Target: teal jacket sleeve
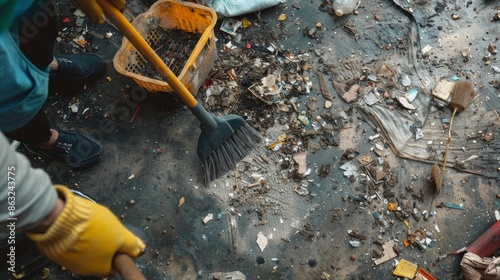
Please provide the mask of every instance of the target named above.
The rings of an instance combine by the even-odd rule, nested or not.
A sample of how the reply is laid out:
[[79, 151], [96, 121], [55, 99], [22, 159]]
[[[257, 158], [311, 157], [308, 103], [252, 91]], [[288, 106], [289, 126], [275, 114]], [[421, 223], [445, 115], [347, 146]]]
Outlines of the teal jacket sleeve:
[[6, 137], [0, 132], [0, 179], [0, 219], [0, 228], [4, 231], [9, 231], [13, 224], [16, 231], [26, 231], [38, 225], [50, 212], [54, 208], [57, 198], [57, 194], [49, 176], [45, 171], [31, 167], [29, 160], [23, 155], [15, 151], [10, 145]]

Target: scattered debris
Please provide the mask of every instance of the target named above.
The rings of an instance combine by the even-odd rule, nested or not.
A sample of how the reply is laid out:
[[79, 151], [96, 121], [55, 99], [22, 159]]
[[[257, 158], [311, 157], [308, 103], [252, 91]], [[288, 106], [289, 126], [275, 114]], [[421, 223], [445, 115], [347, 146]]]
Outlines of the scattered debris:
[[461, 205], [449, 202], [444, 202], [440, 205], [443, 207], [445, 207], [453, 209], [461, 210], [465, 210], [465, 208]]
[[403, 259], [402, 259], [396, 267], [393, 272], [394, 275], [404, 277], [409, 279], [413, 279], [414, 278], [417, 271], [418, 266], [415, 264], [410, 262]]
[[383, 257], [380, 258], [374, 261], [375, 265], [378, 265], [396, 257], [397, 255], [393, 248], [394, 248], [395, 244], [394, 240], [390, 240], [382, 245], [383, 249]]
[[258, 245], [262, 252], [263, 252], [267, 245], [268, 245], [268, 241], [267, 239], [262, 232], [259, 232], [257, 236], [257, 240], [256, 241]]
[[221, 272], [211, 273], [209, 276], [208, 280], [229, 280], [227, 279], [236, 280], [246, 280], [246, 276], [242, 273], [239, 271], [235, 271], [231, 272]]
[[185, 198], [183, 197], [182, 196], [179, 200], [178, 205], [178, 207], [182, 206], [185, 202]]
[[231, 35], [236, 35], [236, 32], [239, 27], [242, 26], [243, 23], [240, 21], [230, 18], [225, 18], [221, 25], [220, 30], [225, 32]]
[[203, 219], [203, 223], [206, 224], [210, 221], [213, 220], [213, 214], [211, 213], [207, 214]]
[[353, 240], [350, 240], [349, 243], [352, 247], [356, 248], [360, 246], [361, 244], [361, 242]]
[[450, 100], [450, 96], [453, 89], [455, 83], [451, 81], [443, 80], [441, 80], [437, 85], [432, 92], [433, 96], [443, 101], [448, 101]]
[[298, 174], [303, 175], [307, 171], [306, 154], [305, 152], [300, 152], [302, 153], [295, 154], [293, 157], [294, 161], [298, 164], [298, 171], [297, 169]]
[[156, 154], [162, 154], [163, 153], [163, 149], [159, 147], [160, 148], [153, 149], [153, 153]]
[[349, 178], [355, 175], [357, 170], [357, 168], [352, 162], [348, 162], [340, 166], [340, 169], [345, 171], [342, 173], [348, 178]]

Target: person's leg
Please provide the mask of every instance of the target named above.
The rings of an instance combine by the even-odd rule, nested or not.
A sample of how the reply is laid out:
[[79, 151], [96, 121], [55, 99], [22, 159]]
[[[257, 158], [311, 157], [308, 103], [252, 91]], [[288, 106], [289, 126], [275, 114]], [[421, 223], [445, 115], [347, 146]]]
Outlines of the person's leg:
[[53, 146], [58, 135], [57, 131], [54, 131], [50, 129], [48, 118], [42, 109], [31, 121], [24, 126], [20, 128], [10, 132], [5, 133], [6, 136], [12, 139], [25, 143], [32, 145], [39, 146], [43, 146], [48, 149], [50, 149], [50, 143]]
[[[59, 58], [53, 56], [53, 50], [57, 34], [57, 17], [53, 0], [36, 0], [19, 20], [18, 38], [20, 51], [38, 68], [45, 71], [50, 64], [51, 75], [49, 80], [52, 80], [52, 72], [55, 71], [56, 76], [74, 81], [84, 78], [95, 76], [97, 69], [102, 69], [102, 58], [92, 54], [75, 54], [63, 55]], [[83, 135], [76, 131], [67, 131], [59, 129], [52, 129], [43, 108], [27, 125], [5, 134], [10, 138], [24, 143], [26, 148], [31, 152], [51, 159], [73, 168], [86, 166], [96, 163], [100, 159], [102, 151], [102, 144], [91, 136]]]
[[94, 164], [99, 161], [102, 151], [102, 144], [94, 138], [90, 136], [83, 135], [75, 131], [68, 131], [50, 128], [48, 118], [42, 109], [29, 123], [22, 127], [13, 131], [5, 133], [7, 137], [21, 142], [25, 144], [26, 149], [33, 153], [64, 164], [72, 168], [82, 167]]
[[89, 53], [52, 55], [57, 36], [57, 16], [53, 0], [35, 0], [31, 7], [24, 13], [19, 22], [18, 37], [19, 35], [19, 46], [24, 55], [39, 69], [44, 70], [49, 66], [51, 81], [56, 80], [60, 82], [66, 81], [71, 82], [85, 81], [96, 77], [103, 69], [103, 59], [97, 55]]
[[37, 67], [42, 70], [45, 70], [54, 59], [53, 54], [53, 50], [57, 35], [57, 17], [53, 0], [35, 0], [31, 6], [23, 15], [19, 21], [18, 37], [19, 39], [19, 47], [25, 56]]

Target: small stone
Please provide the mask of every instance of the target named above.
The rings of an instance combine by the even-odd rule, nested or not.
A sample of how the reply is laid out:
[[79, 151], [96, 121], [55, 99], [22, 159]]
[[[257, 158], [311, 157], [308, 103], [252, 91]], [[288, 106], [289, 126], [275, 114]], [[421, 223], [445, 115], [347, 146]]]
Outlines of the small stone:
[[494, 138], [494, 134], [489, 132], [490, 133], [486, 133], [483, 137], [483, 140], [487, 142], [489, 142], [493, 140]]
[[136, 200], [132, 199], [133, 200], [130, 200], [129, 204], [132, 206], [136, 204]]
[[333, 106], [333, 102], [332, 102], [328, 100], [326, 100], [325, 103], [324, 107], [327, 109], [331, 108]]
[[461, 16], [457, 14], [452, 14], [452, 18], [453, 20], [457, 20], [461, 18]]
[[496, 45], [490, 44], [489, 43], [488, 50], [492, 55], [493, 55], [497, 54]]
[[356, 260], [356, 256], [355, 255], [351, 255], [350, 258], [351, 261], [355, 261]]

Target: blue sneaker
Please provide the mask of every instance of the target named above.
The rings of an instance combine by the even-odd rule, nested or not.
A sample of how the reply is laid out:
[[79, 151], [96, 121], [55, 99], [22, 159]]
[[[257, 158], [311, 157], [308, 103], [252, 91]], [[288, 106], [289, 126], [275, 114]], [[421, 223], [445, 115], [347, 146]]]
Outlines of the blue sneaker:
[[58, 70], [51, 70], [49, 76], [50, 80], [64, 81], [69, 82], [75, 82], [86, 81], [96, 77], [97, 75], [101, 73], [104, 68], [104, 64], [103, 59], [99, 56], [95, 54], [89, 53], [80, 53], [76, 54], [62, 54], [54, 56], [58, 63]]
[[33, 145], [26, 144], [24, 143], [25, 148], [30, 152], [66, 165], [71, 168], [77, 168], [86, 167], [96, 163], [100, 160], [103, 148], [102, 144], [94, 138], [90, 136], [83, 135], [76, 131], [67, 131], [55, 129], [60, 133], [53, 149], [49, 150], [41, 149]]

